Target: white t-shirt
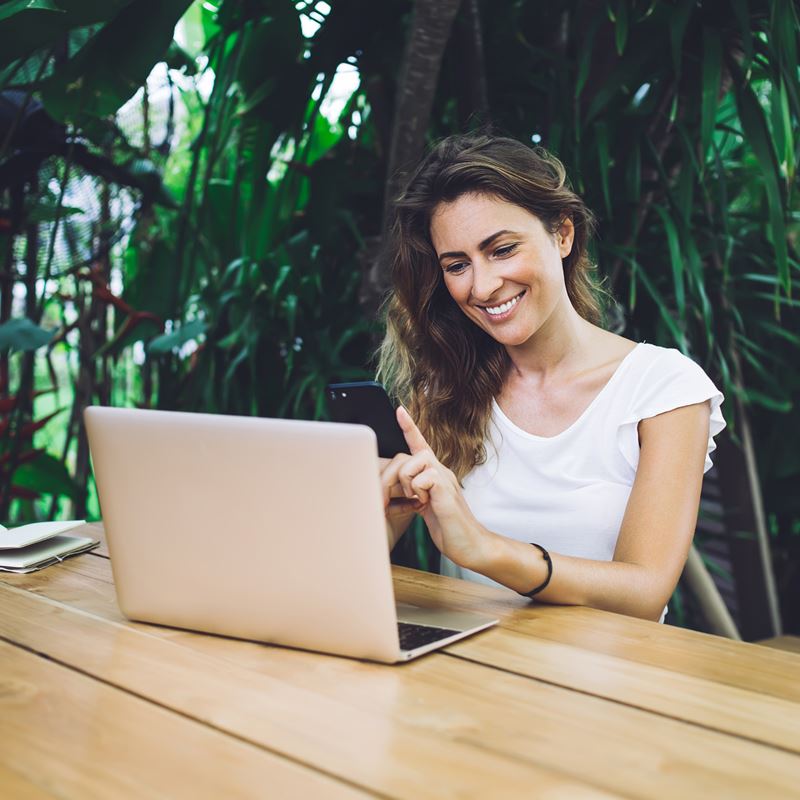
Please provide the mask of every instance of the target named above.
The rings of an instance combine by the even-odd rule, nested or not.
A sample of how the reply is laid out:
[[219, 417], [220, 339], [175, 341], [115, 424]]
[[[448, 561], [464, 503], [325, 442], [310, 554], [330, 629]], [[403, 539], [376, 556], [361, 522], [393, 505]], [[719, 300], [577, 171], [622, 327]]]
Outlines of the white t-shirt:
[[[716, 448], [713, 439], [726, 425], [720, 410], [723, 396], [698, 364], [676, 350], [639, 342], [622, 361], [611, 378], [576, 421], [556, 436], [544, 437], [528, 433], [511, 422], [493, 400], [484, 464], [476, 466], [463, 480], [464, 497], [478, 521], [493, 532], [525, 542], [537, 542], [550, 552], [596, 560], [611, 561], [636, 472], [640, 452], [637, 427], [640, 420], [683, 406], [711, 400], [710, 427], [704, 473], [713, 465], [708, 455]], [[495, 586], [501, 585], [485, 576], [457, 566], [443, 555], [440, 573]]]

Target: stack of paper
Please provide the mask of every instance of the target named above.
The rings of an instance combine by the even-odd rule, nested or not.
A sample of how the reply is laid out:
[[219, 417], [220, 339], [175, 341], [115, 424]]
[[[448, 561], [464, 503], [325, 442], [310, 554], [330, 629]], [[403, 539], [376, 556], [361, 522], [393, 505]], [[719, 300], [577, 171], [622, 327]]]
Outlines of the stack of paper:
[[0, 524], [0, 571], [23, 573], [32, 572], [61, 561], [67, 557], [88, 551], [99, 545], [99, 541], [87, 537], [65, 536], [65, 532], [85, 524], [84, 520], [71, 521], [30, 523], [10, 530]]

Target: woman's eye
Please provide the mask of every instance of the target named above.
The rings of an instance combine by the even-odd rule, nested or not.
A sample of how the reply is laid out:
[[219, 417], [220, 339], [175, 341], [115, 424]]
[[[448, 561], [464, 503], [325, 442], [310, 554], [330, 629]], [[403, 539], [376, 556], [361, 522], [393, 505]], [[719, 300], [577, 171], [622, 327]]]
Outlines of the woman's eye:
[[507, 245], [499, 248], [495, 250], [495, 255], [501, 257], [509, 255], [517, 249], [518, 245], [515, 243], [513, 244]]
[[446, 272], [452, 274], [458, 274], [462, 272], [466, 268], [467, 264], [460, 262], [459, 263], [448, 265], [445, 269]]

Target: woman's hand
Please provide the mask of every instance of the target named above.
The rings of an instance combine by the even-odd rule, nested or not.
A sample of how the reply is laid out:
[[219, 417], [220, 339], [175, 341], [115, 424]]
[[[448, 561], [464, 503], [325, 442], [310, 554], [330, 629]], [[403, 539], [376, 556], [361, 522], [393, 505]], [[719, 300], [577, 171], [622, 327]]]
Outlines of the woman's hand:
[[391, 460], [381, 459], [381, 480], [387, 517], [414, 511], [423, 516], [435, 545], [441, 552], [457, 564], [468, 568], [473, 564], [481, 563], [484, 549], [488, 542], [488, 533], [477, 521], [467, 505], [456, 476], [440, 463], [406, 410], [401, 406], [397, 411], [397, 419], [412, 455], [399, 453]]

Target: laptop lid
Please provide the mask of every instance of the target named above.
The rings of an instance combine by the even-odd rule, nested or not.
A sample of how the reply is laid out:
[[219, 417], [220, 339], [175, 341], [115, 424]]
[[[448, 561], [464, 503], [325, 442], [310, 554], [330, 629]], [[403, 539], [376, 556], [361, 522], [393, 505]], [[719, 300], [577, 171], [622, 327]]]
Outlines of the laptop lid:
[[120, 609], [132, 619], [392, 663], [400, 657], [392, 581], [379, 479], [375, 434], [366, 426], [148, 410], [90, 407], [84, 413]]

